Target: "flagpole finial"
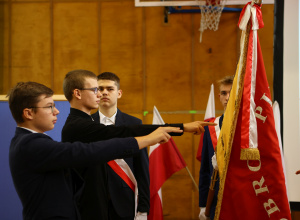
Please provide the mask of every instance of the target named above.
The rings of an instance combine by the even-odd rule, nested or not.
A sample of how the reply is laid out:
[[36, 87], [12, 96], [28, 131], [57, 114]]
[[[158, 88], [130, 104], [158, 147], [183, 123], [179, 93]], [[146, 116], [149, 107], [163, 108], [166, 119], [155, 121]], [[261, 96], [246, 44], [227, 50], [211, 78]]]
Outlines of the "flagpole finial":
[[252, 5], [256, 4], [260, 6], [262, 5], [263, 0], [252, 0]]

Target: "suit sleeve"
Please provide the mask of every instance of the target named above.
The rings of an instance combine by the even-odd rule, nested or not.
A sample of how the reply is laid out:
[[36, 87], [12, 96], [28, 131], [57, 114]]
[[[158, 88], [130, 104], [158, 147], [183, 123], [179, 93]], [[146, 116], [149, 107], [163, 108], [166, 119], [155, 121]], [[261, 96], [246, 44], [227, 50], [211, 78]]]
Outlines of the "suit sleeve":
[[115, 159], [131, 156], [139, 152], [139, 148], [135, 138], [117, 138], [109, 140], [86, 144], [80, 142], [68, 143], [63, 143], [54, 141], [50, 138], [43, 134], [34, 134], [26, 135], [17, 146], [20, 146], [20, 154], [24, 160], [28, 161], [28, 166], [33, 166], [32, 169], [38, 172], [44, 172], [63, 168], [92, 166], [93, 165], [109, 161]]
[[[149, 213], [150, 205], [150, 186], [149, 165], [149, 160], [148, 156], [147, 149], [142, 149], [137, 156], [133, 157], [134, 163], [134, 167], [136, 175], [135, 174], [138, 185], [138, 193], [139, 191], [138, 204], [137, 211], [141, 212], [145, 212]], [[142, 123], [141, 119], [137, 122], [142, 125]]]
[[[142, 125], [120, 126], [116, 126], [112, 125], [106, 126], [97, 122], [87, 120], [79, 118], [71, 118], [67, 119], [66, 123], [62, 131], [62, 142], [68, 142], [66, 141], [72, 142], [78, 140], [85, 142], [93, 142], [103, 140], [107, 140], [112, 138], [129, 137], [134, 137], [147, 135], [163, 125]], [[183, 130], [183, 124], [166, 124], [165, 126], [179, 127]], [[174, 136], [178, 136], [182, 135], [182, 133], [170, 133]]]

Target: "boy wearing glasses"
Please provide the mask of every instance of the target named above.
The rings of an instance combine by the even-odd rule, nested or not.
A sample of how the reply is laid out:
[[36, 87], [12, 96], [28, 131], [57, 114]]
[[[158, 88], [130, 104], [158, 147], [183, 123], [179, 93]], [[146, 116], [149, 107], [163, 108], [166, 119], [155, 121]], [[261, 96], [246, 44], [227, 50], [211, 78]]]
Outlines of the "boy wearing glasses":
[[[148, 134], [162, 125], [147, 125], [117, 126], [111, 125], [106, 126], [95, 121], [91, 116], [91, 109], [97, 109], [100, 101], [100, 91], [97, 91], [98, 87], [97, 78], [95, 74], [86, 70], [75, 70], [68, 73], [65, 77], [63, 85], [64, 93], [71, 106], [70, 113], [66, 121], [62, 131], [62, 141], [74, 142], [79, 141], [87, 143], [100, 140], [105, 140], [117, 137], [143, 136]], [[103, 220], [112, 219], [109, 214], [108, 207], [108, 201], [109, 197], [107, 187], [107, 180], [106, 163], [99, 164], [100, 165], [77, 170], [85, 181], [85, 186], [79, 202], [79, 209], [83, 220]], [[170, 125], [172, 126], [179, 127], [184, 131], [199, 134], [204, 131], [203, 125], [215, 125], [214, 123], [198, 122], [190, 122], [192, 123]], [[173, 135], [178, 135], [175, 132]]]
[[143, 137], [115, 139], [85, 144], [79, 142], [73, 143], [63, 143], [52, 140], [45, 132], [53, 129], [56, 122], [59, 111], [55, 107], [53, 99], [53, 91], [49, 88], [41, 84], [33, 82], [20, 82], [8, 93], [10, 110], [17, 124], [15, 135], [11, 141], [9, 153], [9, 164], [15, 188], [22, 203], [23, 209], [23, 220], [29, 220], [36, 219], [40, 220], [53, 219], [57, 220], [64, 219], [68, 219], [77, 220], [81, 219], [76, 204], [76, 200], [80, 196], [83, 185], [83, 181], [79, 175], [70, 168], [79, 167], [87, 167], [106, 162], [113, 159], [130, 156], [136, 153], [141, 149], [158, 142], [166, 142], [170, 137], [168, 132], [180, 132], [180, 130], [175, 128], [160, 128], [149, 135]]

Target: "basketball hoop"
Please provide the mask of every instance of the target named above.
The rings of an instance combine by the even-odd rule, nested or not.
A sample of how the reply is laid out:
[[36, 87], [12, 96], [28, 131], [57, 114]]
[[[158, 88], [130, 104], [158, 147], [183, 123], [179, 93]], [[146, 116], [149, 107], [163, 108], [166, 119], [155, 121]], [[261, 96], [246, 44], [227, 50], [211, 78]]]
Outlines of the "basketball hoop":
[[202, 35], [204, 31], [204, 30], [208, 29], [216, 31], [218, 28], [219, 23], [222, 11], [225, 5], [227, 0], [205, 0], [206, 4], [202, 4], [201, 5], [200, 0], [195, 0], [198, 2], [201, 12], [200, 29], [199, 27], [200, 35], [200, 44], [202, 41]]

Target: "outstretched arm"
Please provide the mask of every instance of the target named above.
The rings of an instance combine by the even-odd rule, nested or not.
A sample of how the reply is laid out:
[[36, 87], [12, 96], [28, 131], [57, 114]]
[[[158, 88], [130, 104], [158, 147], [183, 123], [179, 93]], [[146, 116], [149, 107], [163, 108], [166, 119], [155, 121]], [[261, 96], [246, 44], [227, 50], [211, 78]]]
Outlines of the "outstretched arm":
[[194, 121], [196, 122], [185, 123], [183, 124], [184, 128], [184, 131], [187, 132], [193, 133], [198, 135], [204, 132], [204, 128], [202, 127], [207, 126], [215, 126], [218, 124], [211, 122], [206, 122], [198, 121]]
[[182, 133], [183, 131], [176, 127], [160, 127], [148, 135], [139, 137], [135, 137], [135, 138], [137, 141], [140, 149], [142, 149], [148, 146], [150, 146], [159, 143], [166, 143], [171, 137], [172, 136], [168, 133], [174, 132], [172, 133]]

